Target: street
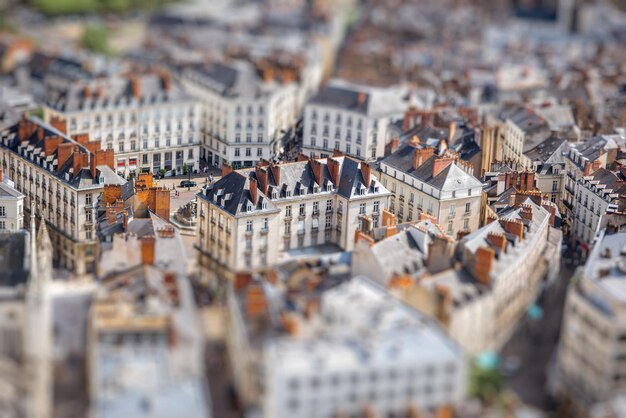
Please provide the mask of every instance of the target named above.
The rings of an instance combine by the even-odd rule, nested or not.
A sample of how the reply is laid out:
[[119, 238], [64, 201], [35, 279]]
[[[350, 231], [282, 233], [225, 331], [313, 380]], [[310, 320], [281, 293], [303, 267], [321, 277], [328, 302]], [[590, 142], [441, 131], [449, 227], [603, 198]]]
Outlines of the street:
[[506, 387], [517, 395], [522, 402], [547, 411], [553, 411], [557, 406], [547, 393], [546, 383], [547, 379], [546, 375], [548, 364], [558, 344], [564, 304], [567, 288], [576, 266], [565, 262], [566, 255], [564, 254], [562, 259], [558, 278], [551, 287], [545, 289], [541, 304], [544, 313], [541, 319], [534, 321], [527, 316], [523, 318], [517, 330], [501, 352], [503, 361], [510, 357], [518, 357], [521, 361], [521, 365], [518, 371], [506, 379]]

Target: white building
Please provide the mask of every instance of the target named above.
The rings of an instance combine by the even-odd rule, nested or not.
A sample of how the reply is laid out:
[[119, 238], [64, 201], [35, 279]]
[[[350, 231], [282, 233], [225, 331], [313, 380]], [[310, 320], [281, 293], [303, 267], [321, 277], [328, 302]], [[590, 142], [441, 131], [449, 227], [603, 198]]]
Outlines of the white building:
[[24, 195], [23, 206], [27, 213], [32, 209], [47, 222], [54, 251], [54, 260], [57, 265], [73, 270], [78, 274], [94, 272], [97, 252], [94, 213], [95, 204], [105, 184], [122, 184], [126, 182], [113, 172], [113, 152], [99, 150], [99, 144], [87, 141], [80, 144], [53, 127], [36, 119], [23, 118], [17, 123], [0, 131], [0, 157], [3, 173], [15, 183], [15, 188]]
[[324, 87], [304, 106], [302, 152], [308, 156], [327, 157], [337, 150], [347, 155], [366, 160], [375, 159], [384, 155], [385, 146], [390, 138], [391, 132], [388, 127], [392, 121], [402, 117], [409, 103], [408, 90], [402, 87], [394, 87], [386, 89], [377, 89], [366, 86], [358, 86], [336, 81]]
[[116, 172], [125, 176], [138, 172], [153, 172], [176, 170], [180, 174], [186, 168], [192, 170], [199, 170], [200, 135], [200, 109], [198, 103], [179, 88], [171, 79], [169, 73], [164, 72], [159, 74], [143, 74], [126, 77], [116, 76], [100, 79], [80, 81], [66, 86], [49, 87], [44, 112], [45, 120], [52, 123], [70, 136], [87, 135], [93, 140], [100, 141], [102, 149], [114, 150]]
[[558, 352], [557, 372], [559, 387], [566, 396], [582, 409], [587, 409], [592, 403], [610, 400], [615, 393], [626, 388], [626, 298], [626, 233], [603, 230], [591, 252], [583, 269], [576, 276], [568, 291]]
[[211, 418], [211, 408], [204, 371], [203, 351], [203, 337], [190, 283], [186, 271], [186, 256], [180, 235], [171, 224], [157, 217], [152, 217], [155, 235], [139, 239], [132, 235], [119, 234], [114, 237], [112, 247], [103, 254], [98, 288], [91, 305], [89, 316], [89, 330], [87, 347], [90, 405], [89, 418], [152, 416], [163, 417], [177, 415], [193, 418]]
[[300, 88], [292, 72], [282, 74], [279, 81], [275, 80], [274, 68], [268, 67], [259, 75], [257, 70], [252, 64], [242, 61], [235, 61], [229, 64], [215, 63], [207, 65], [200, 65], [184, 70], [181, 77], [183, 84], [187, 91], [201, 101], [203, 107], [202, 130], [202, 157], [207, 159], [208, 163], [217, 166], [228, 164], [235, 168], [251, 167], [261, 159], [269, 160], [280, 151], [280, 140], [286, 130], [293, 126], [300, 111], [299, 104]]
[[437, 223], [445, 229], [447, 234], [454, 237], [460, 231], [471, 231], [479, 228], [481, 207], [482, 183], [471, 174], [473, 170], [468, 164], [453, 155], [436, 156], [433, 149], [414, 142], [403, 145], [380, 162], [380, 176], [382, 184], [393, 193], [388, 209], [395, 214], [399, 223], [418, 220], [421, 213], [426, 213], [435, 217]]
[[200, 212], [199, 247], [202, 266], [207, 266], [215, 263], [232, 271], [258, 268], [276, 263], [280, 254], [284, 251], [321, 244], [333, 244], [349, 252], [353, 247], [356, 230], [366, 231], [378, 225], [380, 215], [387, 205], [389, 193], [372, 174], [368, 164], [345, 157], [330, 158], [324, 159], [303, 161], [278, 165], [274, 164], [224, 173], [223, 177], [199, 194]]
[[572, 229], [575, 238], [580, 244], [584, 244], [588, 250], [593, 243], [601, 216], [614, 211], [617, 209], [620, 196], [626, 193], [626, 187], [624, 183], [624, 179], [619, 177], [618, 174], [604, 168], [601, 168], [589, 175], [577, 180], [575, 189], [576, 203], [574, 206], [574, 220]]
[[[426, 414], [441, 408], [453, 406], [464, 399], [467, 375], [467, 365], [464, 353], [434, 322], [391, 296], [384, 288], [363, 277], [358, 277], [328, 290], [311, 290], [286, 283], [285, 295], [280, 294], [282, 285], [250, 281], [229, 294], [231, 325], [229, 336], [229, 349], [238, 348], [247, 356], [235, 356], [232, 361], [240, 363], [234, 378], [247, 410], [259, 410], [260, 415], [268, 418], [353, 416], [358, 415], [387, 416], [391, 414]], [[278, 316], [276, 323], [263, 321], [273, 312]], [[258, 391], [247, 391], [246, 383], [257, 384]]]
[[23, 220], [24, 204], [24, 195], [15, 189], [11, 184], [2, 181], [2, 175], [0, 169], [0, 230], [17, 230], [22, 228], [24, 224]]

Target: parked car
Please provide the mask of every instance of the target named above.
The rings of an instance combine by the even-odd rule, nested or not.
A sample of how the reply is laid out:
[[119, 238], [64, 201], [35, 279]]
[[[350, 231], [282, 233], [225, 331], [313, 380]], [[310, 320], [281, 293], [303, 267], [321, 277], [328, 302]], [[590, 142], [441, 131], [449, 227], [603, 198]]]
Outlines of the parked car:
[[194, 181], [188, 180], [184, 180], [180, 182], [180, 187], [196, 187], [197, 185], [198, 184]]

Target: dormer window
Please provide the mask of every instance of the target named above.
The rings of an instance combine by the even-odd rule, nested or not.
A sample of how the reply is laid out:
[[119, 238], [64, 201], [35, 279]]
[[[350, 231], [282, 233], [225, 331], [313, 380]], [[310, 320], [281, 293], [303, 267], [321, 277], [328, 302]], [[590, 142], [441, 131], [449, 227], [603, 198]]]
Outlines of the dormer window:
[[246, 211], [249, 212], [251, 212], [253, 209], [252, 202], [248, 202], [246, 207]]
[[267, 204], [264, 200], [262, 203], [262, 208], [263, 210], [267, 209]]
[[303, 187], [301, 187], [300, 190], [300, 195], [305, 195], [306, 193], [306, 189]]
[[104, 184], [104, 176], [102, 175], [100, 175], [98, 180], [99, 182], [99, 184]]
[[286, 197], [291, 197], [291, 192], [292, 191], [288, 190], [286, 192]]
[[315, 193], [319, 193], [319, 188], [318, 186], [314, 186], [313, 191]]
[[271, 198], [273, 199], [277, 199], [278, 197], [278, 192], [277, 194], [276, 190], [273, 190], [271, 194]]
[[374, 192], [377, 193], [379, 192], [379, 186], [375, 185], [377, 186], [374, 186]]

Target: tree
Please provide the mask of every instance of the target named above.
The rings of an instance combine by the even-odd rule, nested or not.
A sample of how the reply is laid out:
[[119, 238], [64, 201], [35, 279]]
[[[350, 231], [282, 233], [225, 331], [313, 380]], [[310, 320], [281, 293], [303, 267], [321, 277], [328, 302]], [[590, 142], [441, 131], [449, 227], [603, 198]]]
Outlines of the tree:
[[472, 364], [470, 371], [469, 394], [473, 397], [481, 399], [479, 400], [490, 402], [501, 392], [504, 387], [504, 380], [498, 368], [484, 368], [474, 364]]
[[85, 29], [81, 38], [81, 45], [85, 48], [97, 53], [108, 54], [110, 53], [109, 44], [109, 32], [104, 26], [96, 25], [88, 25]]

